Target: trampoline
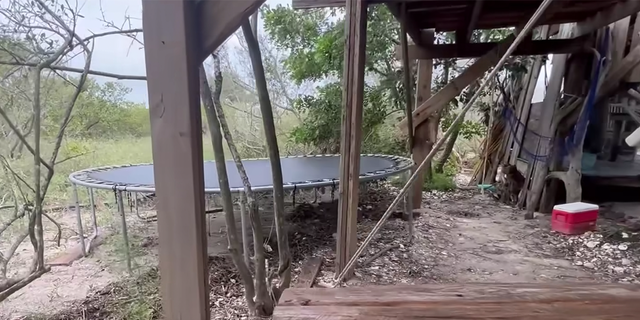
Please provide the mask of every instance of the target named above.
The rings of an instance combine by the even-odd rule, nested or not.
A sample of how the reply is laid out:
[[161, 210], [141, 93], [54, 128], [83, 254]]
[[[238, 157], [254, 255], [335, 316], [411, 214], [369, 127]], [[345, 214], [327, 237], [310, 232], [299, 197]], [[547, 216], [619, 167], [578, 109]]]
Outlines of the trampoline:
[[[132, 192], [155, 193], [153, 164], [139, 164], [134, 165], [112, 166], [88, 169], [72, 173], [69, 178], [73, 184], [98, 189], [109, 189]], [[284, 185], [285, 189], [298, 189], [313, 188], [333, 185], [339, 183], [339, 171], [340, 157], [336, 155], [309, 156], [285, 157], [281, 158]], [[377, 180], [406, 171], [412, 164], [411, 160], [403, 157], [383, 155], [362, 155], [360, 162], [360, 181]], [[273, 188], [270, 164], [268, 159], [251, 159], [242, 161], [253, 190], [258, 191], [270, 190]], [[219, 193], [220, 191], [215, 162], [206, 160], [204, 167], [205, 193]], [[232, 192], [243, 192], [243, 185], [235, 164], [232, 160], [228, 160], [226, 164], [230, 187]]]
[[[72, 173], [69, 177], [73, 187], [73, 195], [76, 205], [77, 220], [83, 254], [87, 254], [79, 203], [77, 186], [83, 186], [88, 188], [94, 233], [89, 239], [95, 238], [98, 234], [93, 189], [105, 189], [114, 191], [122, 226], [128, 270], [131, 272], [131, 263], [123, 197], [123, 193], [155, 193], [153, 164], [136, 164], [130, 165], [111, 166], [86, 169]], [[340, 155], [306, 155], [308, 156], [281, 157], [282, 171], [285, 190], [293, 190], [295, 196], [296, 190], [329, 187], [335, 188], [339, 183], [340, 167]], [[410, 159], [402, 157], [376, 154], [361, 155], [359, 182], [365, 182], [383, 179], [393, 175], [397, 175], [411, 168], [413, 163]], [[273, 186], [271, 170], [269, 159], [262, 158], [242, 160], [253, 190], [257, 192], [262, 192], [272, 190]], [[211, 161], [204, 161], [204, 193], [209, 194], [220, 194], [220, 189], [215, 162]], [[242, 195], [244, 188], [235, 164], [232, 160], [228, 160], [226, 164], [231, 192]], [[241, 204], [241, 219], [244, 226], [244, 216]], [[138, 199], [136, 194], [135, 206], [138, 213]]]

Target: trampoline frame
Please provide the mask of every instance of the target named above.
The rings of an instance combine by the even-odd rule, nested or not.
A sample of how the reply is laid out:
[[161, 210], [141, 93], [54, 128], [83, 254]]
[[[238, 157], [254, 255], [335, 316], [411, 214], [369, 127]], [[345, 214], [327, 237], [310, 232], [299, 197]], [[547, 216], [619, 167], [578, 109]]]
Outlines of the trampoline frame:
[[[89, 253], [86, 247], [83, 225], [78, 194], [78, 186], [82, 186], [88, 189], [91, 211], [93, 233], [89, 238], [89, 246], [98, 233], [98, 229], [94, 193], [94, 189], [113, 190], [116, 197], [116, 205], [121, 221], [127, 267], [128, 273], [132, 273], [130, 250], [125, 211], [123, 192], [136, 193], [135, 200], [136, 213], [138, 209], [137, 193], [155, 193], [155, 187], [150, 185], [121, 185], [103, 182], [88, 177], [89, 173], [118, 168], [147, 165], [152, 165], [152, 163], [134, 164], [98, 167], [77, 171], [69, 175], [69, 180], [72, 185], [72, 194], [74, 199], [81, 247], [84, 257]], [[414, 164], [412, 160], [405, 157], [377, 154], [361, 154], [361, 157], [375, 157], [382, 158], [392, 161], [393, 165], [385, 169], [372, 172], [366, 172], [359, 175], [359, 183], [383, 179], [393, 175], [398, 175], [410, 169]], [[317, 180], [285, 183], [283, 186], [285, 190], [316, 189], [330, 186], [334, 188], [339, 185], [339, 179], [323, 179]], [[243, 187], [231, 188], [231, 192], [239, 194], [240, 198], [240, 214], [243, 237], [248, 227], [246, 216], [246, 204]], [[281, 157], [281, 159], [290, 158], [329, 157], [341, 157], [336, 154], [326, 154], [321, 155], [309, 155]], [[273, 190], [273, 185], [265, 186], [252, 187], [252, 191], [259, 192]], [[220, 194], [220, 188], [205, 188], [204, 194]], [[267, 158], [242, 159], [245, 161], [268, 160]], [[245, 259], [248, 259], [248, 248], [243, 248], [245, 252]]]
[[[155, 192], [155, 187], [151, 185], [137, 184], [116, 184], [108, 183], [93, 179], [88, 176], [89, 173], [104, 171], [112, 169], [148, 165], [152, 165], [152, 163], [142, 163], [138, 164], [134, 164], [107, 166], [86, 169], [75, 172], [69, 175], [69, 179], [72, 184], [91, 188], [117, 190], [128, 192], [149, 193]], [[393, 166], [377, 171], [360, 174], [359, 179], [360, 182], [365, 182], [373, 180], [378, 180], [407, 171], [413, 166], [413, 161], [408, 158], [397, 156], [377, 154], [361, 154], [361, 157], [373, 157], [382, 158], [394, 162]], [[318, 188], [340, 184], [338, 179], [323, 179], [321, 180], [315, 180], [284, 183], [284, 190]], [[333, 154], [323, 154], [321, 155], [309, 155], [281, 157], [281, 159], [309, 158], [314, 157], [338, 157], [341, 155]], [[273, 185], [251, 187], [255, 191], [268, 191], [273, 189]], [[205, 188], [205, 194], [213, 194], [220, 193], [220, 188]], [[243, 187], [231, 188], [231, 192], [237, 193], [245, 191]], [[253, 158], [251, 159], [242, 159], [245, 161], [268, 160], [267, 158]]]

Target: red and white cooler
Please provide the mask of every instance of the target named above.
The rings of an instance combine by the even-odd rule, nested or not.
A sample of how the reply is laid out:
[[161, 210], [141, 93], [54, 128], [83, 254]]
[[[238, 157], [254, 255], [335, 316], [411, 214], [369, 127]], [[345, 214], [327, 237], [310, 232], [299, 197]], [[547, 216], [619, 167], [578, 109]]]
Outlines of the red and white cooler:
[[551, 224], [552, 230], [565, 234], [572, 235], [586, 233], [584, 232], [595, 230], [600, 206], [582, 202], [573, 202], [554, 206], [552, 213], [552, 222]]

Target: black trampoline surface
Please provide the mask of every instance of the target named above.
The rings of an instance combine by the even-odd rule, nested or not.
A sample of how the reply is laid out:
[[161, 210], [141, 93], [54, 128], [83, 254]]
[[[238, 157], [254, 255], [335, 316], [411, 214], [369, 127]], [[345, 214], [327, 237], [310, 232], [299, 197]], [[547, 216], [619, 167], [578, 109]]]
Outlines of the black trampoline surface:
[[[111, 188], [124, 189], [132, 191], [154, 191], [154, 173], [152, 164], [143, 164], [89, 169], [70, 174], [70, 179], [73, 183], [96, 188]], [[290, 187], [316, 187], [337, 183], [339, 178], [340, 157], [332, 155], [288, 157], [281, 158], [284, 185]], [[409, 159], [400, 157], [383, 155], [362, 155], [360, 163], [360, 180], [367, 180], [380, 179], [407, 170], [412, 163]], [[271, 189], [273, 185], [269, 160], [265, 159], [243, 160], [244, 166], [253, 189]], [[209, 192], [219, 192], [219, 184], [215, 162], [206, 160], [204, 167], [205, 190]], [[239, 190], [244, 188], [234, 162], [228, 159], [226, 163], [231, 190]]]

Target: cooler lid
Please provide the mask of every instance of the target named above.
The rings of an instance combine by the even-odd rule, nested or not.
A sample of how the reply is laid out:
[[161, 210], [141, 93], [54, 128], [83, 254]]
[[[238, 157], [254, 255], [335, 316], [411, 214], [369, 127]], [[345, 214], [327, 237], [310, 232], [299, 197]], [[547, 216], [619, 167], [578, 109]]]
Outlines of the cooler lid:
[[576, 213], [589, 211], [598, 210], [599, 206], [598, 205], [581, 202], [576, 202], [572, 203], [568, 203], [566, 204], [556, 205], [554, 206], [553, 210], [556, 210], [568, 213]]

